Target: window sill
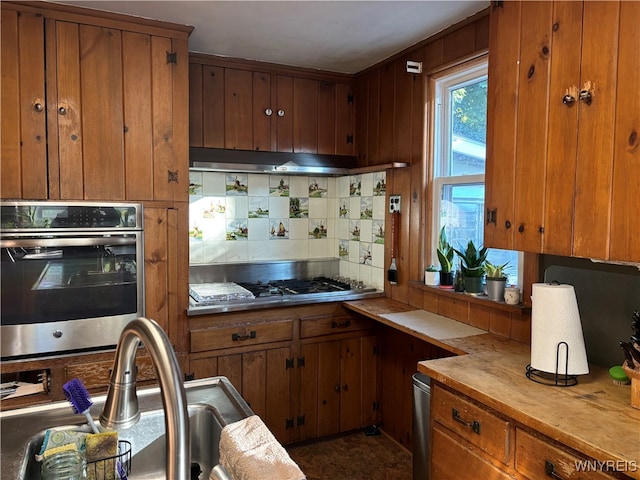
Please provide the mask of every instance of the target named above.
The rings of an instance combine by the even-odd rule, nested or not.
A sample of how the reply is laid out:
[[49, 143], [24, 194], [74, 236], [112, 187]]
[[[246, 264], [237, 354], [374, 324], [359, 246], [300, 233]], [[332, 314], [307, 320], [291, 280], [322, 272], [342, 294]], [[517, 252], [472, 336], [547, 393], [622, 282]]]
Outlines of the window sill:
[[466, 302], [480, 305], [494, 309], [523, 315], [531, 313], [531, 306], [520, 303], [516, 305], [510, 305], [503, 302], [494, 301], [489, 299], [485, 296], [476, 296], [441, 288], [437, 286], [430, 286], [418, 281], [409, 281], [409, 287], [419, 289], [437, 295], [466, 301]]

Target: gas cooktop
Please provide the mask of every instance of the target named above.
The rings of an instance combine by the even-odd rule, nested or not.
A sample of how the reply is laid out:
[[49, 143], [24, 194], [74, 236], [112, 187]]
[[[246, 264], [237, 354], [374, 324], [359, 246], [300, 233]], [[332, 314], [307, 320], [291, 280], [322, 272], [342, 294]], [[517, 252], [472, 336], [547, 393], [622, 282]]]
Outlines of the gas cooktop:
[[238, 282], [239, 285], [253, 293], [256, 298], [283, 295], [292, 295], [309, 294], [331, 292], [342, 292], [352, 290], [356, 288], [349, 283], [341, 280], [337, 280], [326, 277], [319, 277], [309, 280], [291, 279], [252, 283]]

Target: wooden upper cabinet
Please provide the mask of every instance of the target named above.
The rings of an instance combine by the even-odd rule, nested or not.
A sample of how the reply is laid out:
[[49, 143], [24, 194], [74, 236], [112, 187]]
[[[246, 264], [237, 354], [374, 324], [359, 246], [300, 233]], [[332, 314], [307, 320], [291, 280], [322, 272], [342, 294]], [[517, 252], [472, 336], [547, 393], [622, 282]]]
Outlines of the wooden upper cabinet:
[[640, 22], [639, 8], [626, 2], [506, 2], [491, 8], [486, 189], [487, 223], [485, 229], [485, 246], [570, 256], [640, 262], [640, 241], [633, 232], [640, 204], [637, 198], [638, 182], [629, 178], [629, 173], [638, 162], [638, 98], [627, 93], [639, 89], [640, 57], [637, 53], [638, 40], [631, 25]]
[[48, 198], [46, 151], [46, 122], [44, 42], [44, 20], [42, 16], [34, 13], [20, 13], [14, 10], [2, 10], [1, 18], [1, 102], [2, 106], [1, 131], [0, 193], [4, 199], [44, 199]]
[[131, 23], [131, 31], [123, 29], [124, 22], [88, 16], [84, 24], [81, 15], [70, 15], [63, 9], [51, 11], [43, 8], [2, 3], [3, 136], [2, 197], [77, 200], [186, 200], [188, 196], [188, 75], [187, 32], [167, 32], [167, 36], [144, 33], [145, 27]]
[[317, 79], [312, 76], [294, 75], [266, 68], [260, 69], [263, 65], [241, 65], [234, 66], [212, 60], [207, 56], [193, 56], [190, 66], [190, 104], [189, 137], [191, 146], [201, 147], [296, 153], [312, 153], [346, 155], [354, 155], [355, 103], [351, 83]]

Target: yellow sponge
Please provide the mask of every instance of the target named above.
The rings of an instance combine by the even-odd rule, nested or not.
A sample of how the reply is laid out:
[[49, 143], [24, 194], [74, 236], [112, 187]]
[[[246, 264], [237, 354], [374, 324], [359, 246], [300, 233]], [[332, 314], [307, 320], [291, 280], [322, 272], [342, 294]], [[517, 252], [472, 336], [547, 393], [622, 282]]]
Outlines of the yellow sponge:
[[113, 431], [94, 434], [88, 434], [85, 441], [87, 466], [87, 480], [111, 480], [116, 479], [115, 458], [107, 458], [116, 456], [118, 452], [118, 433]]

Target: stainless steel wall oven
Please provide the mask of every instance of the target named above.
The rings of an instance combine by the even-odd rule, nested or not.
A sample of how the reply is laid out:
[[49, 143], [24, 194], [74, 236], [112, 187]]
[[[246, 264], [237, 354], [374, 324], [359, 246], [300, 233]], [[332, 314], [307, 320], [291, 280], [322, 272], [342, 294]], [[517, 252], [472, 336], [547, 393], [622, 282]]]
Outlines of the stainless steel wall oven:
[[126, 203], [4, 201], [0, 203], [1, 213], [0, 247], [1, 297], [1, 359], [29, 358], [37, 356], [104, 349], [115, 345], [124, 326], [131, 320], [144, 315], [143, 254], [143, 224], [142, 205]]

